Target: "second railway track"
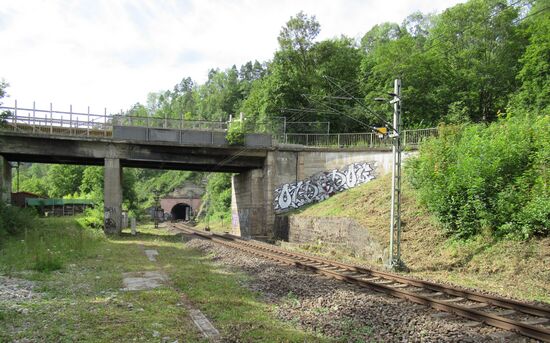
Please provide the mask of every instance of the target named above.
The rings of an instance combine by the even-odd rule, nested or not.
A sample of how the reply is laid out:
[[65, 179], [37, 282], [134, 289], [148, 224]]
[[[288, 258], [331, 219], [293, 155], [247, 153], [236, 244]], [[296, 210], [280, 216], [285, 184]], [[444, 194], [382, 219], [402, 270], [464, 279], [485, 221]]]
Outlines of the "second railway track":
[[288, 251], [260, 242], [243, 240], [238, 237], [227, 234], [223, 235], [195, 230], [179, 224], [172, 224], [176, 229], [208, 239], [231, 248], [235, 249], [277, 262], [307, 270], [362, 287], [369, 288], [439, 310], [449, 312], [473, 320], [543, 341], [550, 342], [550, 308], [531, 304], [441, 284], [409, 278], [396, 274], [384, 272], [334, 261], [314, 256]]

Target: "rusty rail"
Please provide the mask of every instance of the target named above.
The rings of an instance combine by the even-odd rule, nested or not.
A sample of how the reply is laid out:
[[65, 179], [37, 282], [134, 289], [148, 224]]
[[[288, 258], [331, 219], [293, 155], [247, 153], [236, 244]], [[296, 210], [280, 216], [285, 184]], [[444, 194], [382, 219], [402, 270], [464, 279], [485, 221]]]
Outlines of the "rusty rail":
[[[372, 289], [420, 304], [451, 313], [503, 329], [515, 332], [528, 337], [550, 342], [550, 330], [542, 324], [550, 323], [550, 308], [521, 302], [513, 300], [426, 281], [409, 278], [396, 274], [378, 271], [299, 253], [291, 252], [262, 243], [251, 241], [246, 241], [236, 236], [202, 232], [175, 224], [177, 229], [211, 240], [217, 243], [274, 261], [328, 276], [346, 282]], [[525, 320], [521, 321], [505, 317], [517, 312], [536, 317], [537, 325]], [[480, 310], [491, 305], [498, 308], [509, 309], [507, 314], [492, 313]], [[479, 303], [472, 306], [463, 305], [459, 303], [467, 300]], [[432, 294], [422, 294], [422, 291], [435, 292]], [[449, 297], [445, 299], [437, 298], [443, 295]], [[415, 288], [415, 290], [408, 290], [404, 288]]]

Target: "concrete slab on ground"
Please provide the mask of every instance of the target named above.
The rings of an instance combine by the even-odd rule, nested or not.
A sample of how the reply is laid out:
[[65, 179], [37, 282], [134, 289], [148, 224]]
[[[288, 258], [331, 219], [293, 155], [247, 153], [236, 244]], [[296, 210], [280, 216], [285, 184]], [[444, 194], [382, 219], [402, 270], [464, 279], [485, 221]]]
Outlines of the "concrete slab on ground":
[[120, 290], [126, 291], [130, 291], [147, 290], [156, 288], [161, 286], [169, 279], [163, 272], [159, 271], [144, 271], [142, 272], [137, 272], [123, 273], [123, 281], [124, 287]]
[[155, 262], [156, 260], [156, 256], [160, 255], [159, 254], [157, 250], [152, 249], [150, 250], [145, 250], [145, 254], [146, 254], [149, 261]]

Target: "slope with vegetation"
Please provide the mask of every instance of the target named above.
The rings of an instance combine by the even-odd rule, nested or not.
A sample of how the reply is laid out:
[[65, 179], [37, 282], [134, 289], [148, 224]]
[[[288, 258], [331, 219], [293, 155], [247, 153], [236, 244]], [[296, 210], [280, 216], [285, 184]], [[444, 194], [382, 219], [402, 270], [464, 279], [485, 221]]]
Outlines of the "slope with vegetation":
[[[461, 126], [445, 126], [440, 128], [441, 136], [424, 143], [418, 157], [407, 161], [406, 177], [403, 189], [403, 215], [402, 257], [412, 274], [525, 299], [550, 302], [550, 175], [547, 170], [550, 163], [550, 117], [519, 116], [500, 120], [490, 125], [472, 124]], [[384, 246], [389, 244], [389, 213], [391, 176], [387, 176], [337, 195], [324, 202], [312, 206], [294, 215], [322, 217], [347, 217], [356, 219], [368, 233]], [[323, 244], [300, 246], [309, 250], [318, 250], [347, 258], [346, 253]]]

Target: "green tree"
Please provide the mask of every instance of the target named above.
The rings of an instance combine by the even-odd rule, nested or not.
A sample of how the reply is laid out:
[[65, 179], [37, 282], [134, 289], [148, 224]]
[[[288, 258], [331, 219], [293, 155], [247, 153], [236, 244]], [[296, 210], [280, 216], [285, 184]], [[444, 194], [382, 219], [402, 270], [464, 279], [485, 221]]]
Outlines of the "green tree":
[[529, 43], [523, 55], [520, 60], [520, 70], [517, 76], [518, 80], [521, 84], [519, 91], [515, 97], [513, 103], [514, 108], [547, 115], [550, 113], [550, 38], [550, 13], [548, 3], [544, 1], [537, 1], [525, 19], [524, 27], [525, 31], [528, 36]]
[[526, 43], [524, 36], [516, 23], [519, 17], [521, 3], [516, 2], [517, 6], [510, 6], [503, 0], [471, 0], [463, 4], [459, 4], [445, 11], [438, 17], [428, 40], [427, 48], [432, 50], [436, 53], [436, 57], [445, 65], [446, 73], [446, 84], [449, 90], [447, 100], [449, 104], [459, 101], [463, 102], [468, 111], [469, 117], [474, 121], [486, 121], [495, 119], [498, 112], [503, 112], [508, 102], [510, 96], [518, 86], [516, 75], [519, 70], [518, 59], [522, 54]]
[[50, 167], [46, 176], [48, 188], [48, 196], [55, 198], [61, 198], [68, 195], [72, 195], [79, 191], [80, 184], [83, 176], [84, 167], [75, 165], [57, 165], [57, 164]]
[[208, 177], [208, 181], [204, 200], [207, 204], [207, 217], [216, 219], [221, 218], [226, 219], [230, 217], [231, 199], [231, 174], [225, 173], [211, 173]]

